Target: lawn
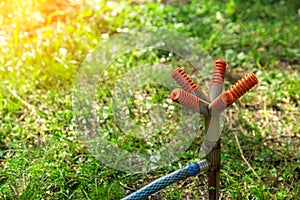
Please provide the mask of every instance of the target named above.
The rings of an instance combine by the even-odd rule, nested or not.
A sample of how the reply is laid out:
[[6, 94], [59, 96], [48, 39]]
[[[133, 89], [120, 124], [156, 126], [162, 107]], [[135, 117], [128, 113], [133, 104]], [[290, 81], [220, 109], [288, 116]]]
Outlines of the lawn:
[[[227, 109], [222, 134], [221, 197], [225, 199], [298, 199], [300, 195], [300, 78], [300, 3], [292, 0], [282, 1], [261, 0], [244, 2], [240, 0], [216, 1], [166, 1], [106, 1], [102, 0], [50, 1], [16, 0], [11, 2], [0, 1], [0, 52], [0, 150], [0, 199], [120, 199], [154, 180], [191, 162], [199, 159], [199, 148], [202, 143], [200, 133], [187, 149], [178, 159], [158, 169], [145, 173], [130, 173], [115, 169], [101, 162], [80, 139], [74, 118], [73, 89], [78, 75], [87, 55], [110, 39], [136, 28], [157, 27], [177, 31], [185, 37], [194, 39], [198, 45], [214, 59], [225, 59], [229, 65], [225, 78], [225, 88], [228, 88], [246, 73], [252, 71], [259, 79], [258, 85]], [[134, 96], [127, 101], [131, 118], [139, 128], [136, 132], [124, 134], [116, 121], [116, 109], [109, 103], [114, 96], [115, 85], [128, 80], [136, 81], [127, 73], [141, 66], [167, 65], [172, 67], [185, 66], [187, 70], [191, 64], [187, 62], [181, 57], [160, 49], [138, 49], [133, 52], [128, 52], [116, 59], [98, 76], [97, 93], [99, 124], [115, 146], [126, 150], [139, 153], [158, 149], [174, 137], [179, 107], [169, 100], [170, 91], [160, 85], [147, 84], [135, 90]], [[198, 176], [176, 183], [153, 195], [148, 199], [207, 199], [207, 176], [203, 173]], [[155, 105], [163, 105], [167, 115], [165, 119], [166, 125], [149, 137], [138, 139], [139, 134], [146, 129], [151, 131], [153, 123], [149, 117], [150, 108], [155, 109]], [[204, 81], [196, 75], [194, 79], [200, 82]]]

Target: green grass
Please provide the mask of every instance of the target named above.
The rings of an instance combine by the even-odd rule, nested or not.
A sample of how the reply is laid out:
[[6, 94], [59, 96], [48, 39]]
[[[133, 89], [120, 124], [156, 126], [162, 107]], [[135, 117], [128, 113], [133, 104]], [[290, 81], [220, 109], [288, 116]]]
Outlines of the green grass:
[[[107, 36], [111, 37], [128, 29], [158, 26], [175, 30], [187, 36], [197, 38], [200, 44], [215, 59], [224, 59], [229, 63], [225, 86], [228, 87], [244, 74], [252, 70], [260, 80], [260, 84], [228, 109], [222, 139], [221, 196], [230, 199], [296, 199], [300, 194], [300, 142], [299, 78], [300, 60], [299, 42], [300, 38], [299, 11], [300, 5], [294, 1], [251, 1], [245, 2], [236, 0], [222, 1], [192, 1], [186, 4], [138, 3], [134, 1], [114, 2], [106, 3], [102, 1], [80, 1], [76, 4], [43, 1], [29, 1], [1, 2], [0, 29], [0, 120], [0, 199], [119, 199], [163, 175], [175, 170], [196, 158], [202, 140], [198, 137], [180, 159], [156, 171], [145, 174], [129, 174], [107, 167], [95, 158], [79, 140], [73, 121], [72, 98], [72, 88], [76, 74], [88, 53], [99, 45]], [[107, 75], [99, 78], [99, 97], [99, 103], [107, 103], [112, 98], [110, 91], [118, 79], [130, 69], [147, 64], [168, 64], [177, 67], [176, 63], [181, 61], [175, 56], [171, 56], [165, 52], [156, 50], [125, 55], [108, 68]], [[114, 122], [112, 108], [99, 111], [104, 121], [101, 125], [105, 126], [115, 144], [132, 151], [145, 151], [149, 148], [158, 149], [162, 143], [167, 142], [173, 137], [175, 128], [171, 129], [173, 116], [169, 119], [169, 125], [163, 129], [168, 135], [163, 139], [158, 131], [145, 146], [144, 141], [122, 134]], [[169, 93], [164, 93], [164, 88], [149, 85], [136, 90], [137, 96], [148, 96], [148, 102], [133, 98], [129, 102], [133, 119], [141, 126], [146, 126], [149, 121], [149, 111], [146, 104], [164, 104], [168, 113], [172, 116], [169, 106], [175, 104], [167, 100]], [[207, 193], [205, 173], [177, 183], [153, 195], [150, 199], [202, 199]], [[244, 155], [260, 178], [260, 181], [242, 159], [234, 137], [236, 133]]]

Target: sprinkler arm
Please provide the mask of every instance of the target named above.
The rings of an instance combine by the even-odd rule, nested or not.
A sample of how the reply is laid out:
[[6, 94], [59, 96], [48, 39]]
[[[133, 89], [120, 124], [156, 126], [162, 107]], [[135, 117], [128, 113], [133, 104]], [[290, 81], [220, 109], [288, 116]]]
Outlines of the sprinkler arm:
[[199, 111], [201, 113], [206, 116], [210, 115], [209, 114], [209, 103], [183, 90], [179, 89], [174, 89], [171, 94], [170, 97], [173, 101], [189, 108], [193, 110]]
[[220, 113], [222, 112], [229, 106], [258, 83], [258, 80], [254, 74], [250, 72], [250, 73], [247, 74], [237, 82], [229, 89], [225, 92], [221, 94], [213, 101], [211, 103], [209, 106], [210, 113], [217, 112], [215, 113]]
[[180, 85], [181, 85], [184, 90], [189, 93], [190, 93], [204, 101], [209, 102], [209, 98], [208, 97], [203, 91], [199, 90], [199, 88], [192, 80], [183, 70], [182, 68], [177, 68], [171, 75], [174, 80]]

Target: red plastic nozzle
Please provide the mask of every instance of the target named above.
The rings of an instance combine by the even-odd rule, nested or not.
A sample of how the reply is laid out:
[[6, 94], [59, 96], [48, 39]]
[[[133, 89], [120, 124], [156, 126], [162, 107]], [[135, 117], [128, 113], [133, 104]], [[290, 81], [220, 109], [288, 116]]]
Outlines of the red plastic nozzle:
[[211, 85], [220, 85], [222, 88], [224, 81], [224, 77], [226, 69], [226, 62], [223, 60], [215, 60], [214, 65], [213, 73], [212, 74]]
[[209, 103], [183, 90], [179, 89], [174, 89], [171, 94], [171, 96], [170, 96], [172, 100], [193, 110], [199, 110], [200, 112], [201, 113], [205, 115], [209, 115], [209, 109], [208, 111]]
[[223, 93], [218, 96], [210, 105], [210, 106], [213, 110], [214, 111], [220, 113], [226, 109], [226, 107], [227, 107], [232, 104], [234, 100], [233, 101], [233, 97], [230, 92], [227, 91]]
[[181, 68], [177, 68], [171, 75], [174, 80], [180, 85], [181, 85], [184, 90], [190, 93], [194, 92], [198, 90], [198, 87], [190, 78]]
[[210, 107], [215, 111], [219, 113], [220, 113], [225, 110], [225, 108], [232, 104], [235, 101], [239, 98], [245, 93], [251, 89], [252, 87], [258, 83], [258, 80], [253, 73], [252, 74], [251, 72], [247, 74], [236, 83], [228, 90], [220, 95], [211, 103]]
[[258, 80], [254, 74], [250, 72], [250, 73], [247, 74], [236, 83], [229, 89], [229, 91], [232, 95], [234, 99], [234, 101], [236, 100], [249, 90], [255, 85], [258, 83]]
[[187, 92], [183, 90], [179, 89], [174, 89], [171, 94], [170, 96], [172, 100], [191, 109], [196, 110], [199, 108], [200, 104], [200, 99], [198, 97], [194, 96]]
[[209, 109], [208, 111], [209, 103], [183, 90], [179, 89], [176, 89], [172, 91], [171, 95], [171, 99], [177, 103], [178, 103], [187, 107], [193, 110], [198, 110], [204, 115], [209, 115]]

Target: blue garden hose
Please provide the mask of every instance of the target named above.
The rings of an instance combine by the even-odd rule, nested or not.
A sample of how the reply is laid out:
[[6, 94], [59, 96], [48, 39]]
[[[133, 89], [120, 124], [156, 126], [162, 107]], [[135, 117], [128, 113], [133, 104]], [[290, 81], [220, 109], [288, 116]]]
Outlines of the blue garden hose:
[[154, 193], [172, 184], [177, 181], [184, 179], [191, 176], [194, 176], [203, 171], [207, 169], [208, 169], [208, 162], [205, 160], [203, 160], [199, 162], [194, 162], [178, 170], [164, 176], [158, 179], [144, 187], [124, 198], [121, 200], [139, 200], [144, 199]]

